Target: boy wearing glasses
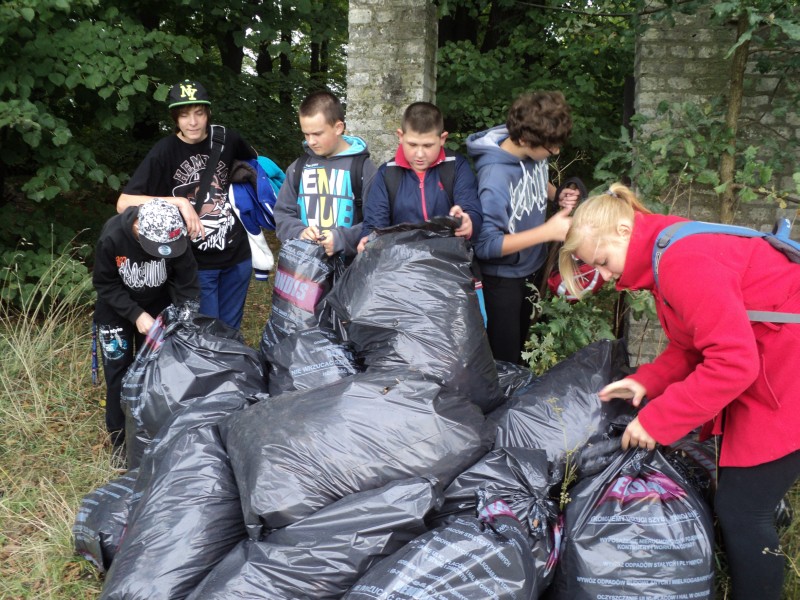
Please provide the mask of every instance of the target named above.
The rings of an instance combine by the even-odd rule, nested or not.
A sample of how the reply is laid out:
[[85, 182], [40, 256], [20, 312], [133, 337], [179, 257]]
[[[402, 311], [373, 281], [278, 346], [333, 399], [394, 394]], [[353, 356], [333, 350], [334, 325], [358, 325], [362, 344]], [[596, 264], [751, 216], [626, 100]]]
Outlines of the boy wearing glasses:
[[565, 188], [558, 199], [559, 211], [547, 220], [547, 202], [555, 200], [556, 187], [548, 181], [548, 159], [559, 154], [561, 148], [568, 140], [572, 127], [570, 111], [562, 92], [529, 92], [517, 98], [509, 108], [506, 124], [473, 134], [467, 140], [467, 150], [477, 168], [478, 192], [483, 211], [483, 225], [474, 245], [482, 275], [487, 318], [487, 331], [494, 358], [519, 364], [531, 322], [532, 306], [528, 298], [532, 293], [527, 284], [533, 282], [546, 261], [548, 241], [563, 241], [571, 221], [569, 214], [577, 203], [579, 191]]

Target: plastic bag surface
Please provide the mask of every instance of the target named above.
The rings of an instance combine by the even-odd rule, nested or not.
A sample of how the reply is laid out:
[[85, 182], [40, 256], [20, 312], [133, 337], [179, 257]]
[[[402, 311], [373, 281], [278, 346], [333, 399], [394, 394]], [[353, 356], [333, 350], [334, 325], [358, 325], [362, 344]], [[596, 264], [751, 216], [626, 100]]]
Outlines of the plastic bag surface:
[[188, 428], [169, 442], [169, 450], [159, 463], [143, 495], [130, 519], [130, 525], [108, 573], [100, 598], [104, 600], [179, 600], [185, 598], [235, 545], [246, 537], [238, 492], [227, 456], [220, 442], [215, 424]]
[[537, 448], [545, 450], [555, 472], [563, 472], [568, 455], [581, 450], [585, 445], [605, 439], [613, 432], [615, 423], [629, 422], [636, 410], [627, 402], [617, 399], [602, 403], [596, 394], [605, 385], [624, 376], [627, 365], [627, 355], [624, 344], [620, 341], [601, 340], [587, 346], [555, 366], [513, 396], [508, 404], [490, 416], [490, 421], [497, 424], [495, 447], [516, 447]]
[[714, 598], [714, 536], [710, 510], [691, 486], [685, 483], [660, 452], [635, 449], [620, 453], [607, 469], [598, 475], [580, 480], [570, 491], [570, 500], [564, 513], [565, 528], [561, 559], [556, 570], [556, 578], [546, 597], [552, 600], [595, 600], [604, 597], [669, 598]]
[[513, 512], [526, 533], [536, 572], [536, 587], [534, 597], [538, 596], [552, 580], [560, 540], [557, 533], [558, 517], [558, 506], [550, 497], [553, 485], [550, 480], [547, 457], [543, 450], [520, 448], [502, 448], [491, 451], [475, 464], [460, 474], [444, 491], [444, 504], [429, 519], [429, 525], [436, 526], [452, 522], [459, 517], [469, 517], [476, 514], [478, 507], [478, 498], [476, 494], [480, 491], [503, 500]]
[[84, 497], [78, 510], [72, 532], [76, 552], [94, 564], [101, 572], [105, 572], [110, 566], [120, 544], [128, 522], [128, 517], [134, 491], [133, 487], [139, 471], [133, 470], [97, 489]]
[[416, 476], [432, 476], [446, 484], [488, 450], [489, 440], [484, 418], [479, 409], [462, 398], [444, 395], [438, 384], [397, 373], [394, 377], [384, 373], [361, 373], [321, 388], [286, 394], [270, 399], [222, 421], [219, 426], [235, 472], [250, 537], [257, 541], [265, 532], [292, 524], [346, 495], [379, 487], [395, 480]]
[[347, 600], [415, 600], [424, 598], [516, 600], [534, 598], [535, 574], [524, 531], [506, 504], [501, 500], [494, 499], [483, 504], [478, 518], [459, 518], [449, 524], [426, 533], [412, 541], [399, 551], [379, 563], [367, 572], [343, 598]]
[[224, 600], [228, 598], [268, 598], [272, 600], [304, 598], [323, 600], [340, 598], [373, 563], [398, 550], [408, 542], [426, 531], [424, 516], [441, 502], [441, 493], [431, 481], [420, 477], [389, 484], [380, 488], [350, 495], [285, 528], [274, 531], [262, 542], [247, 540], [235, 548], [228, 557], [213, 570], [188, 600]]
[[388, 229], [360, 253], [338, 281], [326, 300], [343, 320], [347, 335], [368, 369], [393, 370], [401, 368], [435, 378], [448, 391], [460, 394], [487, 412], [502, 401], [495, 363], [488, 342], [470, 268], [473, 253], [463, 238], [453, 237], [450, 229], [423, 225], [421, 229], [405, 225]]

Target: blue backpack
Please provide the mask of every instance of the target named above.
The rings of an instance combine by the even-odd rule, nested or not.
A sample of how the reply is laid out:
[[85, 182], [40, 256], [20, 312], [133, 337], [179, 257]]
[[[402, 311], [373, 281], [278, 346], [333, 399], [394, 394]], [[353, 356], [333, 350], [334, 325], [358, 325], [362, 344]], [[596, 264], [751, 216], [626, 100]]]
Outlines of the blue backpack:
[[[772, 232], [762, 232], [745, 227], [697, 221], [691, 221], [679, 222], [667, 227], [660, 232], [653, 250], [652, 261], [656, 288], [659, 284], [659, 264], [666, 250], [675, 242], [690, 235], [699, 234], [723, 234], [759, 238], [763, 239], [776, 249], [784, 254], [792, 263], [800, 263], [800, 243], [789, 238], [791, 224], [788, 219], [778, 219]], [[800, 323], [800, 314], [768, 311], [746, 311], [751, 321], [779, 323]]]

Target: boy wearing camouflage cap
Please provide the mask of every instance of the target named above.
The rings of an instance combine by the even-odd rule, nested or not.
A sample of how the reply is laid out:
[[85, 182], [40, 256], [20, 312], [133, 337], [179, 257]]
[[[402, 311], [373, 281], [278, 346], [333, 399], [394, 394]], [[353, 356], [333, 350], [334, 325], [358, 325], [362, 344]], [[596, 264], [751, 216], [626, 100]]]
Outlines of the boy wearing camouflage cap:
[[159, 313], [171, 303], [179, 304], [199, 298], [200, 290], [197, 274], [197, 264], [189, 247], [187, 230], [178, 208], [163, 200], [155, 200], [140, 206], [133, 206], [108, 220], [104, 226], [97, 244], [93, 277], [97, 298], [94, 316], [101, 352], [106, 386], [106, 426], [115, 449], [122, 449], [124, 441], [124, 417], [120, 405], [120, 396], [123, 377]]

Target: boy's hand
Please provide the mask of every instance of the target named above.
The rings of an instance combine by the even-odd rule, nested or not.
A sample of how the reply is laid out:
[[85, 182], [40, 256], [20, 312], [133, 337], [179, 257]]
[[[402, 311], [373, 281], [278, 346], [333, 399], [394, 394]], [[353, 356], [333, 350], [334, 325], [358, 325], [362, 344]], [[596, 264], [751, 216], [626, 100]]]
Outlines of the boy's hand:
[[568, 208], [571, 210], [575, 208], [580, 198], [580, 190], [569, 187], [562, 190], [558, 199], [558, 204], [561, 209]]
[[321, 235], [319, 229], [315, 226], [311, 225], [302, 231], [300, 235], [300, 239], [311, 241], [316, 243]]
[[549, 219], [546, 221], [545, 226], [547, 226], [549, 231], [549, 240], [563, 242], [570, 227], [572, 222], [572, 218], [569, 215], [572, 209], [567, 207], [561, 209]]
[[369, 236], [365, 236], [361, 238], [357, 247], [357, 251], [360, 253], [363, 252], [367, 243], [368, 239]]
[[143, 312], [136, 320], [135, 324], [139, 333], [146, 335], [149, 331], [155, 321], [153, 317], [147, 312]]
[[168, 197], [164, 199], [178, 208], [186, 224], [188, 236], [190, 240], [194, 240], [200, 237], [205, 239], [205, 231], [198, 214], [190, 201], [184, 197]]
[[464, 237], [470, 240], [472, 233], [472, 224], [471, 219], [468, 213], [464, 212], [462, 208], [458, 205], [454, 205], [449, 212], [450, 216], [457, 218], [461, 217], [461, 224], [455, 232], [455, 236]]
[[334, 254], [335, 240], [333, 231], [327, 230], [329, 231], [322, 231], [320, 235], [317, 239], [317, 244], [321, 245], [324, 249], [327, 256], [331, 256]]

